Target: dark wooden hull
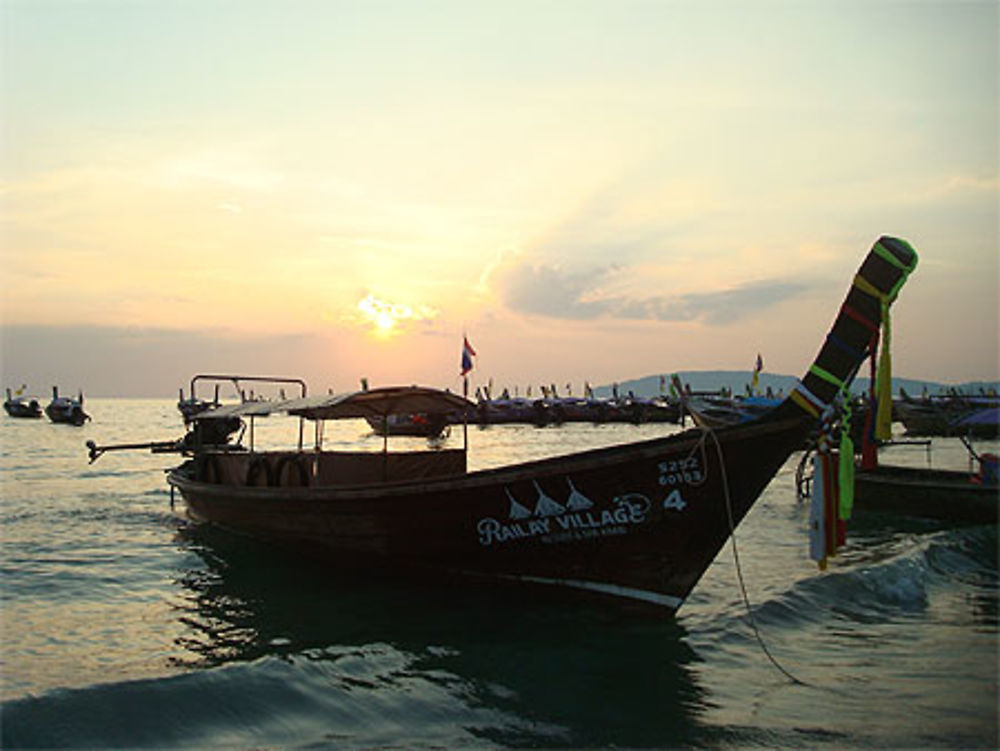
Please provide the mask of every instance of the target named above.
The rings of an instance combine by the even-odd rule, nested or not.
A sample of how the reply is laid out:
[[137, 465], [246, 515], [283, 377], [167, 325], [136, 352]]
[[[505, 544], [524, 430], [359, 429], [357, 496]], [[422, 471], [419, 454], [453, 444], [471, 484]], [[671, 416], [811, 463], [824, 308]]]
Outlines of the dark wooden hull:
[[395, 416], [387, 422], [373, 418], [366, 421], [377, 436], [402, 436], [419, 437], [434, 439], [441, 437], [449, 425], [447, 417], [443, 415], [421, 416], [408, 415], [404, 416]]
[[995, 440], [1000, 438], [1000, 424], [975, 423], [958, 426], [954, 426], [950, 435], [964, 437], [977, 440]]
[[6, 401], [4, 404], [4, 408], [8, 415], [12, 417], [19, 418], [35, 419], [42, 417], [42, 410], [39, 404], [35, 401], [28, 402]]
[[685, 406], [686, 414], [690, 416], [695, 425], [706, 428], [717, 429], [737, 425], [746, 420], [746, 416], [733, 407], [708, 405], [695, 405], [688, 402]]
[[194, 463], [173, 471], [167, 479], [180, 492], [192, 519], [215, 523], [268, 539], [321, 548], [343, 555], [376, 557], [403, 566], [445, 570], [478, 576], [568, 587], [603, 596], [616, 596], [673, 610], [679, 607], [729, 537], [731, 525], [739, 523], [792, 451], [800, 444], [809, 423], [802, 419], [779, 422], [768, 421], [711, 434], [695, 430], [669, 437], [463, 475], [365, 486], [253, 487], [207, 482], [190, 476]]
[[960, 424], [966, 418], [995, 404], [985, 399], [957, 399], [941, 401], [905, 399], [894, 403], [894, 415], [904, 426], [907, 435], [918, 436], [955, 436], [968, 435], [979, 438], [995, 438], [998, 434], [998, 426], [995, 422], [969, 425]]
[[75, 426], [82, 426], [90, 417], [79, 406], [71, 407], [54, 406], [50, 404], [45, 409], [45, 413], [51, 422], [59, 424], [67, 424]]
[[[569, 398], [557, 400], [503, 400], [482, 402], [468, 417], [470, 424], [486, 425], [497, 424], [533, 424], [538, 426], [559, 425], [566, 423], [627, 423], [636, 424], [659, 423], [678, 423], [680, 419], [680, 410], [678, 405], [659, 400], [613, 401]], [[453, 422], [460, 422], [462, 418], [456, 417]]]
[[763, 400], [759, 398], [752, 400], [720, 398], [689, 398], [684, 401], [684, 410], [698, 426], [716, 429], [745, 423], [762, 417], [774, 409], [781, 403], [777, 400]]
[[998, 504], [1000, 500], [1000, 487], [982, 485], [971, 472], [914, 468], [883, 465], [871, 470], [859, 470], [855, 477], [855, 508], [862, 511], [867, 510], [931, 519], [958, 524], [995, 524], [998, 520]]

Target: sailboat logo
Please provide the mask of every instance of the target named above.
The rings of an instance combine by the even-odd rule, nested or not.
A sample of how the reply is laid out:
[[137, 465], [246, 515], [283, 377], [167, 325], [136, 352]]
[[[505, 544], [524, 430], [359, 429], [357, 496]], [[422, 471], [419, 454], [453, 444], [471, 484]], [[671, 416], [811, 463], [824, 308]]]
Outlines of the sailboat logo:
[[510, 502], [510, 507], [509, 518], [515, 520], [522, 520], [530, 518], [532, 514], [531, 510], [517, 502], [517, 501], [506, 487], [505, 492]]
[[580, 511], [592, 508], [594, 503], [576, 489], [572, 482], [571, 478], [567, 477], [567, 482], [571, 491], [566, 503], [566, 509], [574, 511]]
[[477, 526], [480, 543], [485, 546], [531, 538], [549, 543], [588, 539], [610, 535], [627, 534], [629, 526], [645, 523], [650, 504], [646, 497], [635, 493], [626, 493], [613, 498], [613, 508], [599, 510], [593, 501], [578, 489], [570, 477], [565, 477], [568, 492], [565, 502], [561, 503], [546, 492], [537, 481], [533, 481], [535, 499], [533, 504], [520, 502], [507, 487], [503, 490], [510, 505], [506, 521], [490, 517], [480, 519]]
[[544, 517], [557, 516], [566, 512], [566, 508], [546, 494], [541, 488], [537, 481], [532, 481], [538, 494], [538, 499], [535, 508], [534, 515], [538, 517]]

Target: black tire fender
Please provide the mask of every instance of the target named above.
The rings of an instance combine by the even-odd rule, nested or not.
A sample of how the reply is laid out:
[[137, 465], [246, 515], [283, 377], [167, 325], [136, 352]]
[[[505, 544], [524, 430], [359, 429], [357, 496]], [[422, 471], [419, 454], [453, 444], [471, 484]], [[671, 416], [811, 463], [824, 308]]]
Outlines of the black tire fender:
[[206, 483], [215, 484], [221, 483], [222, 479], [222, 475], [218, 457], [211, 454], [206, 454], [201, 457], [199, 462], [197, 476], [200, 480]]
[[247, 469], [246, 486], [268, 486], [273, 485], [273, 472], [265, 456], [257, 456], [252, 458]]
[[277, 461], [271, 479], [271, 484], [275, 486], [281, 485], [283, 478], [287, 476], [288, 480], [284, 485], [288, 487], [309, 487], [311, 478], [308, 459], [303, 455], [287, 455]]

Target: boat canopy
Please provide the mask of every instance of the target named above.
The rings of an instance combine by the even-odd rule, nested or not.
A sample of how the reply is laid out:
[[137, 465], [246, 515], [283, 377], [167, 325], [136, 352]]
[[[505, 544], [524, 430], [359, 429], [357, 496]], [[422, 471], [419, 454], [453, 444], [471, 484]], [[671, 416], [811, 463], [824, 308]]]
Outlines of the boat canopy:
[[975, 411], [963, 417], [955, 423], [955, 427], [1000, 425], [1000, 407], [991, 407]]
[[197, 420], [266, 416], [271, 414], [284, 413], [312, 420], [321, 420], [351, 418], [383, 417], [393, 414], [443, 414], [470, 411], [476, 407], [471, 401], [451, 392], [422, 386], [392, 386], [339, 394], [274, 401], [250, 401], [239, 404], [219, 406], [197, 415]]

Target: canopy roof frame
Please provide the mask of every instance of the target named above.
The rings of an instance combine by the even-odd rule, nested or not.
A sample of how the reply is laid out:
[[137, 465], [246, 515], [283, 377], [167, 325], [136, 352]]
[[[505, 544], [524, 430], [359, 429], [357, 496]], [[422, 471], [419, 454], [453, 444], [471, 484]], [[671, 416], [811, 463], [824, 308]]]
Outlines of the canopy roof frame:
[[[320, 423], [328, 419], [371, 418], [379, 419], [385, 424], [390, 414], [418, 414], [436, 415], [458, 413], [465, 424], [468, 414], [476, 407], [472, 401], [449, 391], [423, 386], [392, 386], [307, 398], [305, 383], [298, 379], [284, 379], [238, 376], [195, 376], [204, 379], [209, 378], [237, 382], [241, 380], [264, 382], [299, 383], [304, 395], [296, 399], [269, 401], [247, 401], [237, 404], [214, 407], [196, 415], [193, 419], [197, 421], [231, 418], [249, 418], [251, 425], [251, 442], [253, 434], [252, 426], [254, 418], [283, 413], [300, 418], [299, 449], [302, 447], [302, 420], [308, 419]], [[382, 450], [388, 451], [386, 440]], [[467, 436], [463, 443], [467, 450]]]

